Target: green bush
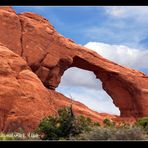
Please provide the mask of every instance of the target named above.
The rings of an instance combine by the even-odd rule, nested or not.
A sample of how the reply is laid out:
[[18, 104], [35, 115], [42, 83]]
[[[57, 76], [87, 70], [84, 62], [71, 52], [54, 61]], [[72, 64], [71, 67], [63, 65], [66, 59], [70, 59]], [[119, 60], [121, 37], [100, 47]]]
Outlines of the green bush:
[[110, 121], [110, 119], [106, 118], [103, 120], [103, 124], [104, 122], [105, 126], [110, 127], [115, 127], [115, 122]]
[[141, 127], [146, 128], [148, 125], [148, 118], [143, 118], [139, 119], [136, 123], [136, 125], [143, 126]]
[[98, 122], [94, 122], [94, 126], [100, 126], [100, 123]]
[[40, 138], [44, 140], [44, 139], [48, 139], [52, 140], [55, 139], [55, 140], [59, 138], [57, 136], [58, 132], [57, 128], [58, 122], [57, 124], [57, 119], [53, 117], [46, 117], [48, 118], [44, 118], [40, 124], [38, 130], [37, 128], [37, 132], [38, 134], [39, 132]]
[[138, 120], [135, 124], [135, 126], [140, 126], [142, 129], [143, 127], [143, 129], [145, 133], [145, 135], [146, 133], [148, 137], [148, 118], [140, 118], [142, 119], [138, 119]]
[[73, 123], [75, 118], [73, 114], [72, 108], [70, 107], [64, 107], [66, 108], [59, 109], [58, 113], [59, 115], [58, 119], [57, 117], [57, 122], [58, 126], [55, 128], [58, 130], [57, 134], [58, 132], [57, 136], [58, 135], [61, 137], [67, 137], [72, 134], [74, 133], [72, 133], [73, 131]]
[[90, 125], [91, 127], [92, 122], [89, 118], [85, 118], [85, 117], [81, 115], [76, 117], [75, 118], [75, 119], [73, 123], [73, 132], [74, 134], [72, 136], [82, 133], [84, 131], [89, 131], [90, 129]]
[[71, 132], [71, 130], [73, 119], [74, 118], [70, 108], [66, 107], [68, 108], [63, 108], [59, 110], [58, 111], [58, 116], [56, 117], [52, 117], [50, 116], [43, 119], [39, 125], [38, 130], [37, 128], [37, 133], [39, 134], [41, 139], [46, 140], [57, 140], [62, 138], [60, 137], [64, 137], [64, 138], [69, 136]]
[[64, 107], [66, 108], [59, 109], [58, 112], [58, 116], [54, 117], [48, 116], [50, 117], [45, 118], [41, 121], [37, 130], [37, 132], [40, 136], [41, 139], [46, 140], [55, 140], [70, 139], [70, 137], [75, 136], [85, 131], [85, 132], [89, 131], [91, 126], [96, 126], [99, 124], [93, 124], [95, 123], [91, 121], [91, 119], [85, 117], [81, 115], [82, 116], [74, 116], [72, 109], [72, 107]]

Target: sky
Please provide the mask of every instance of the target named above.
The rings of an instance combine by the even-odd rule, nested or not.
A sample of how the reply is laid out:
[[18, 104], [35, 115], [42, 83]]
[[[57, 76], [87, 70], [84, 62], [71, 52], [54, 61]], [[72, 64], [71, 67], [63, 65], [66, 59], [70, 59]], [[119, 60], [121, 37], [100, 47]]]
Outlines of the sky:
[[[130, 67], [141, 71], [148, 75], [148, 16], [148, 6], [68, 6], [64, 7], [50, 6], [40, 6], [36, 7], [34, 6], [30, 7], [28, 6], [24, 7], [24, 6], [19, 7], [17, 6], [12, 7], [15, 9], [17, 13], [25, 12], [27, 11], [37, 13], [45, 17], [55, 28], [59, 32], [66, 37], [70, 38], [76, 42], [76, 43], [89, 48], [95, 51], [99, 54], [106, 58], [116, 62], [124, 66]], [[66, 70], [57, 89], [57, 90], [65, 95], [83, 103], [93, 109], [99, 112], [103, 112], [120, 115], [120, 113], [118, 108], [113, 104], [112, 100], [104, 90], [103, 92], [101, 81], [95, 78], [95, 75], [91, 72], [84, 70], [76, 68], [71, 68]]]

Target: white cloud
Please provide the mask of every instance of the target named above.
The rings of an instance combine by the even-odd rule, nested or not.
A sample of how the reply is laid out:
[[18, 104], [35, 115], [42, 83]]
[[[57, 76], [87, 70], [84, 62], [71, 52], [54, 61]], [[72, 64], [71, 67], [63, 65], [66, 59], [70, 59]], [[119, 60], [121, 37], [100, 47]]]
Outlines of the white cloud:
[[138, 21], [147, 22], [148, 22], [148, 20], [146, 16], [148, 15], [148, 6], [111, 6], [113, 7], [109, 6], [105, 6], [107, 7], [104, 7], [106, 13], [111, 16], [117, 18], [122, 18], [120, 19], [127, 18], [132, 18]]
[[91, 89], [96, 89], [94, 90], [102, 89], [102, 85], [100, 80], [98, 79], [96, 79], [96, 77], [93, 72], [88, 71], [74, 67], [72, 68], [71, 68], [66, 71], [65, 72], [63, 78], [62, 76], [62, 81], [60, 85], [60, 86], [69, 87], [75, 87], [80, 86], [78, 87], [83, 87]]
[[104, 113], [108, 113], [118, 115], [120, 115], [120, 112], [118, 108], [113, 104], [112, 99], [104, 92], [106, 91], [100, 90], [94, 90], [83, 87], [78, 87], [80, 86], [74, 87], [69, 87], [61, 86], [57, 88], [57, 91], [62, 93], [66, 96], [73, 99], [73, 100], [78, 101], [89, 107], [91, 109], [98, 112]]
[[[80, 88], [81, 89], [81, 93], [76, 93], [78, 92], [71, 91], [70, 95], [69, 92], [68, 92], [64, 94], [68, 97], [72, 96], [73, 99], [77, 101], [81, 102], [87, 106], [95, 111], [108, 113], [113, 114], [120, 115], [120, 112], [118, 108], [116, 107], [115, 106], [112, 101], [109, 97], [105, 92], [101, 90], [101, 91], [87, 89], [85, 88]], [[77, 88], [78, 90], [79, 88], [79, 87]]]
[[[88, 39], [92, 41], [109, 43], [126, 45], [135, 48], [142, 48], [147, 49], [148, 47], [147, 41], [148, 35], [147, 37], [148, 31], [148, 17], [145, 16], [148, 16], [148, 6], [103, 6], [101, 10], [102, 10], [101, 15], [102, 13], [103, 17], [99, 17], [100, 14], [98, 16], [98, 23], [95, 23], [83, 29], [83, 33]], [[100, 13], [100, 8], [99, 6], [98, 9], [98, 13]]]
[[55, 89], [59, 92], [63, 93], [65, 96], [70, 97], [75, 100], [80, 102], [84, 104], [90, 108], [94, 110], [99, 112], [103, 112], [113, 114], [120, 115], [120, 111], [119, 110], [113, 103], [111, 97], [103, 90], [102, 86], [102, 82], [98, 79], [96, 79], [96, 77], [93, 72], [88, 71], [73, 67], [67, 70], [62, 77], [61, 82], [57, 89]]
[[112, 16], [119, 17], [123, 17], [125, 14], [125, 10], [123, 6], [117, 6], [119, 7], [115, 6], [111, 7], [108, 6], [106, 7], [105, 8], [106, 13]]
[[106, 58], [118, 63], [119, 64], [132, 68], [139, 69], [137, 70], [144, 68], [148, 68], [148, 50], [137, 49], [128, 47], [129, 46], [119, 45], [114, 45], [108, 44], [97, 42], [89, 42], [84, 46], [95, 51], [99, 54]]

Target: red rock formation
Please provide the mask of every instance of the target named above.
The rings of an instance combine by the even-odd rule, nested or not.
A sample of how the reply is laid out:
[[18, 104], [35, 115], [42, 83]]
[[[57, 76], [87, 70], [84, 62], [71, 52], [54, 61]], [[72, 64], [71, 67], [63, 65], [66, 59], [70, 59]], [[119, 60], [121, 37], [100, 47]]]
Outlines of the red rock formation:
[[9, 7], [0, 7], [0, 42], [4, 44], [6, 46], [11, 50], [20, 55], [22, 51], [21, 44], [21, 35], [22, 33], [21, 29], [20, 20], [18, 16], [16, 14], [14, 10]]
[[[57, 93], [53, 90], [48, 90], [42, 83], [39, 79], [31, 70], [27, 65], [27, 63], [18, 55], [14, 53], [7, 48], [0, 44], [0, 131], [14, 131], [19, 130], [19, 128], [23, 129], [24, 131], [28, 132], [35, 129], [38, 125], [41, 119], [47, 116], [57, 114], [57, 110], [62, 107], [66, 106], [70, 106], [71, 102], [70, 100], [61, 94]], [[73, 101], [73, 107], [74, 113], [78, 115], [81, 114], [91, 118], [96, 121], [102, 121], [106, 117], [98, 113], [91, 110], [85, 106], [78, 102]], [[109, 118], [113, 118], [115, 116], [109, 116]]]
[[[27, 13], [17, 14], [10, 8], [5, 8], [1, 7], [0, 10], [0, 42], [2, 43], [11, 50], [23, 57], [31, 68], [38, 76], [45, 86], [51, 90], [53, 90], [59, 85], [62, 74], [63, 75], [64, 71], [71, 67], [76, 67], [87, 70], [93, 71], [97, 78], [99, 78], [102, 82], [104, 90], [111, 96], [115, 105], [120, 109], [122, 117], [139, 117], [148, 116], [148, 76], [141, 72], [136, 70], [121, 66], [104, 58], [93, 51], [84, 47], [78, 45], [69, 39], [65, 38], [57, 32], [51, 24], [44, 18], [36, 14], [32, 13]], [[55, 93], [55, 91], [51, 91]], [[58, 102], [56, 105], [58, 106]]]
[[15, 54], [4, 46], [0, 45], [0, 131], [5, 130], [3, 131], [13, 130], [17, 129], [19, 127], [23, 128], [26, 132], [27, 131], [37, 126], [41, 118], [42, 117], [53, 114], [54, 112], [53, 102], [51, 98], [49, 97], [50, 95], [49, 91], [45, 88], [41, 81], [38, 78], [30, 69], [27, 65], [25, 61], [19, 56]]

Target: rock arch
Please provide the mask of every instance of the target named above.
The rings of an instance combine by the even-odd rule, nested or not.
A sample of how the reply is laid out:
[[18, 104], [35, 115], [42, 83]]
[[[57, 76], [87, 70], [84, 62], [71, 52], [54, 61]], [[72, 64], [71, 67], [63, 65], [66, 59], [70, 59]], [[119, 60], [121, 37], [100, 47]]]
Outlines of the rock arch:
[[94, 73], [90, 71], [75, 67], [71, 67], [66, 70], [61, 78], [61, 81], [57, 88], [55, 90], [60, 93], [61, 93], [75, 101], [77, 101], [85, 105], [91, 109], [99, 113], [105, 113], [118, 116], [119, 118], [120, 114], [120, 111], [118, 107], [113, 103], [113, 101], [109, 95], [103, 90], [102, 86], [102, 82], [97, 78], [96, 80], [96, 77]]
[[[86, 70], [92, 71], [97, 76], [95, 77], [99, 79], [102, 81], [103, 89], [110, 95], [113, 100], [114, 104], [120, 109], [122, 118], [123, 117], [138, 117], [143, 116], [143, 113], [141, 112], [142, 108], [141, 107], [138, 103], [139, 103], [139, 101], [136, 97], [136, 96], [139, 92], [140, 95], [140, 90], [137, 88], [136, 88], [134, 83], [130, 82], [130, 78], [132, 80], [134, 80], [134, 77], [131, 75], [127, 75], [129, 76], [113, 71], [108, 71], [99, 66], [94, 65], [84, 58], [78, 57], [79, 56], [74, 56], [73, 61], [71, 64], [65, 59], [60, 61], [58, 66], [52, 70], [54, 71], [52, 72], [51, 71], [50, 76], [48, 80], [50, 89], [54, 89], [59, 85], [61, 77], [66, 69], [72, 67], [77, 67]], [[51, 72], [52, 73], [54, 74], [52, 75], [51, 76]]]
[[[57, 32], [51, 24], [44, 18], [36, 14], [30, 13], [25, 13], [17, 15], [14, 11], [10, 11], [10, 8], [6, 9], [0, 8], [0, 21], [2, 22], [0, 25], [0, 42], [16, 53], [22, 56], [26, 60], [28, 64], [32, 69], [33, 73], [34, 71], [42, 81], [46, 87], [53, 90], [59, 85], [61, 77], [66, 69], [70, 67], [77, 67], [83, 69], [93, 71], [97, 78], [98, 78], [102, 81], [104, 90], [111, 96], [115, 104], [119, 107], [121, 112], [121, 116], [126, 117], [139, 117], [148, 116], [148, 76], [141, 72], [125, 67], [119, 65], [104, 58], [93, 51], [79, 45], [75, 44], [72, 40], [65, 38]], [[14, 40], [13, 44], [9, 43]], [[8, 42], [8, 34], [10, 39]]]

